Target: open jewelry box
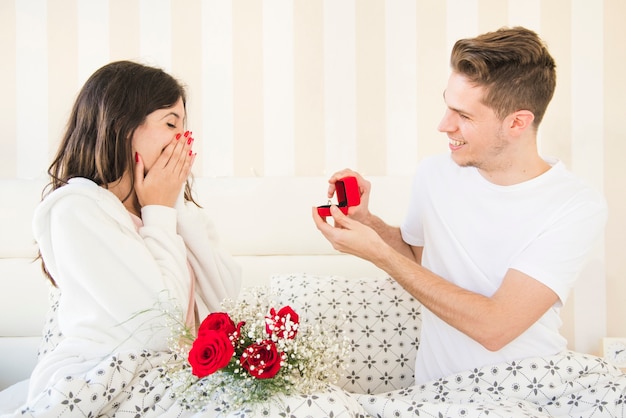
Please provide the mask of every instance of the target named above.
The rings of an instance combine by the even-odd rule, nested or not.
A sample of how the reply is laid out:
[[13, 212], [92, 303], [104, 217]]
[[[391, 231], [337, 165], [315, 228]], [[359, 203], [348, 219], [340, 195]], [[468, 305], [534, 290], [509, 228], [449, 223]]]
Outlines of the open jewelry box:
[[[348, 214], [348, 207], [357, 206], [360, 204], [360, 193], [357, 180], [354, 176], [349, 176], [341, 179], [335, 183], [337, 202], [337, 206], [344, 214]], [[321, 217], [327, 217], [331, 216], [330, 211], [331, 204], [330, 203], [326, 205], [318, 206], [318, 212]]]

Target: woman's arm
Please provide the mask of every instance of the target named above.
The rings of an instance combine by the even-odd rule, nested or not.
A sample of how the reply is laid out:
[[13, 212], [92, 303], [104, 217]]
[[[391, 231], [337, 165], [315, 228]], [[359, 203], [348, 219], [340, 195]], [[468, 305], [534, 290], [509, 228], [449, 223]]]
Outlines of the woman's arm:
[[196, 276], [196, 297], [203, 301], [204, 309], [198, 305], [200, 318], [211, 312], [220, 309], [220, 305], [224, 298], [237, 298], [241, 287], [241, 269], [230, 254], [225, 251], [220, 245], [217, 231], [213, 222], [209, 217], [206, 210], [197, 206], [190, 202], [183, 203], [182, 199], [176, 204], [178, 224], [178, 232], [184, 239], [188, 252], [189, 262]]
[[[94, 340], [109, 344], [121, 343], [131, 339], [144, 342], [154, 348], [165, 348], [165, 337], [154, 330], [147, 329], [156, 323], [163, 327], [163, 321], [152, 321], [159, 314], [156, 310], [159, 299], [167, 299], [179, 307], [186, 306], [190, 282], [186, 259], [186, 251], [181, 237], [176, 234], [176, 211], [171, 208], [158, 207], [148, 208], [144, 221], [146, 225], [137, 233], [127, 211], [114, 196], [98, 200], [84, 194], [73, 193], [64, 196], [52, 204], [48, 213], [48, 228], [42, 228], [38, 237], [43, 257], [46, 264], [61, 290], [64, 301], [59, 312], [60, 322], [64, 335]], [[144, 327], [145, 333], [137, 332]]]

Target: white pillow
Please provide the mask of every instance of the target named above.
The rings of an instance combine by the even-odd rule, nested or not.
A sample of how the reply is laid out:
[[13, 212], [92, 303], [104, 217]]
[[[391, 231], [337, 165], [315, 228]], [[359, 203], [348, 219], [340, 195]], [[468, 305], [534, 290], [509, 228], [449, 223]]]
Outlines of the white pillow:
[[336, 276], [320, 276], [302, 273], [272, 276], [270, 280], [271, 291], [278, 294], [279, 303], [290, 306], [300, 315], [301, 321], [315, 321], [326, 328], [332, 327], [344, 332], [351, 342], [352, 352], [347, 373], [337, 385], [350, 392], [374, 394], [405, 388], [413, 384], [416, 351], [419, 345], [419, 336], [421, 324], [420, 304], [390, 277], [350, 279]]

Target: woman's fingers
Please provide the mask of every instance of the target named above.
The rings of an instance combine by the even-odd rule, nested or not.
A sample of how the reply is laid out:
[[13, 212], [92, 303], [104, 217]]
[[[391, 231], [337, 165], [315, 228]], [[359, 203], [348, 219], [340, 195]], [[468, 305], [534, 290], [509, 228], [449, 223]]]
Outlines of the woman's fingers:
[[184, 135], [178, 136], [172, 140], [164, 150], [159, 158], [159, 164], [169, 175], [173, 175], [177, 178], [182, 179], [186, 179], [191, 172], [191, 168], [195, 159], [195, 154], [192, 148], [193, 147], [194, 139], [191, 132], [187, 131]]
[[137, 153], [137, 166], [135, 170], [135, 189], [141, 205], [156, 204], [173, 207], [185, 182], [189, 176], [196, 156], [192, 149], [194, 140], [190, 132], [186, 132], [185, 135], [176, 135], [163, 150], [155, 163], [144, 176], [144, 168], [141, 156]]

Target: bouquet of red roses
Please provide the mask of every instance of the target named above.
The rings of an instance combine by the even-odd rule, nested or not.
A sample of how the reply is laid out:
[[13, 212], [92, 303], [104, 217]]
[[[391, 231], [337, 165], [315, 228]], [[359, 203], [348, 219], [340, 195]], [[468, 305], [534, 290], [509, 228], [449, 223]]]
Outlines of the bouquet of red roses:
[[177, 341], [174, 348], [186, 361], [179, 367], [168, 371], [166, 377], [172, 383], [173, 391], [179, 402], [190, 409], [199, 411], [210, 408], [224, 412], [235, 410], [272, 399], [278, 394], [286, 395], [308, 393], [319, 390], [329, 383], [335, 383], [342, 372], [349, 349], [347, 340], [336, 333], [329, 332], [314, 324], [301, 324], [299, 315], [289, 306], [284, 306], [276, 310], [266, 288], [253, 288], [238, 301], [226, 300], [223, 304], [224, 311], [211, 313], [202, 322], [195, 337], [187, 329], [171, 341]]
[[292, 339], [296, 337], [299, 317], [290, 306], [285, 306], [277, 312], [271, 307], [269, 314], [265, 316], [266, 326], [266, 338], [261, 340], [254, 340], [255, 335], [246, 335], [241, 332], [246, 322], [242, 321], [236, 325], [226, 312], [218, 312], [209, 314], [200, 326], [197, 337], [194, 341], [188, 357], [194, 375], [200, 378], [207, 376], [221, 369], [229, 367], [231, 372], [243, 375], [247, 372], [253, 377], [259, 379], [266, 379], [273, 378], [283, 366], [290, 360], [284, 351], [279, 353], [279, 347], [285, 338]]

